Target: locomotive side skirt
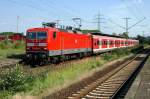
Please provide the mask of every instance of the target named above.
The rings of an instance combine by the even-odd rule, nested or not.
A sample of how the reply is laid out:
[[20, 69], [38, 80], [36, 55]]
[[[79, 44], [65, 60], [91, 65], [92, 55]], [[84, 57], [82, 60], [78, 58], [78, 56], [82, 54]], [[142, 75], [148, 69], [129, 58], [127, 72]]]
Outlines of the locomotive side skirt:
[[80, 53], [83, 52], [91, 52], [93, 50], [90, 48], [80, 48], [78, 49], [72, 49], [58, 50], [50, 50], [49, 52], [49, 56], [61, 55], [66, 54]]

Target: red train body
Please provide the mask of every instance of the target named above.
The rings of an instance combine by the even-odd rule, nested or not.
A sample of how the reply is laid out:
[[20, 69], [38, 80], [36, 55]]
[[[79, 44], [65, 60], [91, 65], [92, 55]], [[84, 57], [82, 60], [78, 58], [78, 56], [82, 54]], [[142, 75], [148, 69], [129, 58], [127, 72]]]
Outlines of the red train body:
[[35, 53], [42, 52], [47, 53], [48, 56], [54, 56], [66, 54], [69, 54], [83, 52], [91, 52], [92, 48], [91, 50], [92, 43], [91, 42], [91, 37], [89, 35], [81, 34], [75, 34], [70, 32], [62, 31], [58, 29], [54, 28], [33, 28], [35, 29], [30, 29], [27, 31], [26, 48], [27, 53]]
[[[8, 40], [12, 41], [12, 42], [24, 40], [25, 42], [25, 36], [21, 35], [23, 34], [18, 33], [14, 33], [14, 34], [8, 36]], [[6, 40], [7, 38], [7, 36], [5, 35], [0, 35], [0, 41]]]
[[127, 39], [119, 37], [114, 37], [116, 36], [112, 37], [114, 36], [105, 35], [101, 34], [103, 35], [97, 33], [93, 33], [93, 43], [94, 41], [93, 46], [94, 46], [93, 49], [93, 53], [98, 53], [107, 51], [119, 48], [130, 47], [135, 46], [139, 44], [139, 41], [137, 40]]
[[127, 39], [123, 38], [115, 37], [107, 35], [103, 35], [96, 33], [83, 34], [75, 33], [72, 31], [69, 32], [69, 31], [64, 30], [50, 27], [47, 27], [43, 28], [35, 28], [29, 29], [27, 30], [26, 41], [26, 51], [28, 59], [34, 61], [38, 60], [38, 61], [42, 59], [47, 60], [51, 60], [57, 57], [57, 59], [62, 56], [69, 56], [76, 55], [77, 57], [79, 56], [93, 54], [99, 53], [119, 48], [129, 47], [134, 46], [139, 44], [138, 40]]
[[25, 40], [25, 36], [23, 36], [23, 35], [19, 33], [14, 33], [16, 34], [11, 35], [8, 37], [10, 41], [11, 39], [12, 42], [24, 40], [23, 41]]
[[5, 40], [5, 36], [4, 35], [0, 35], [0, 41], [1, 41]]

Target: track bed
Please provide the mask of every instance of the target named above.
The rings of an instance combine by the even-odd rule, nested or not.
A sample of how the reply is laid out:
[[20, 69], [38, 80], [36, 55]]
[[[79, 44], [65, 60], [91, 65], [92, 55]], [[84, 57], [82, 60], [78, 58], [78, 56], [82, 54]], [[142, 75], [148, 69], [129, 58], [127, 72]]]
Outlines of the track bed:
[[76, 83], [72, 85], [67, 88], [63, 89], [60, 91], [56, 93], [54, 93], [46, 97], [46, 99], [64, 99], [68, 98], [73, 99], [84, 98], [82, 99], [101, 98], [110, 98], [114, 96], [127, 80], [135, 70], [144, 60], [148, 55], [148, 50], [143, 51], [145, 52], [139, 54], [135, 57], [131, 59], [130, 57], [128, 60], [127, 60], [120, 62], [108, 67], [101, 71], [97, 72], [92, 76], [82, 80], [81, 82]]

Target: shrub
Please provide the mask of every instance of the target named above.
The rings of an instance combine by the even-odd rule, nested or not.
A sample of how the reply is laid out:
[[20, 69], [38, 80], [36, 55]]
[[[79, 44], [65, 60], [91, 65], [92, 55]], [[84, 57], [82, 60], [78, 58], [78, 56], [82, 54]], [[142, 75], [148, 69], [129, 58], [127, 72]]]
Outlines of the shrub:
[[17, 42], [13, 42], [11, 47], [14, 49], [24, 49], [25, 45], [25, 42], [19, 41], [15, 41]]
[[6, 71], [1, 72], [0, 79], [1, 79], [0, 82], [0, 88], [1, 92], [3, 89], [4, 91], [7, 90], [12, 92], [16, 92], [25, 90], [26, 86], [25, 86], [26, 84], [25, 83], [29, 81], [31, 77], [30, 77], [23, 73], [20, 67], [18, 66], [13, 67], [15, 68], [11, 68]]
[[5, 40], [1, 42], [0, 43], [0, 48], [2, 49], [6, 49], [10, 47], [11, 46], [11, 42], [7, 41], [9, 40]]
[[12, 42], [7, 40], [3, 40], [5, 41], [0, 42], [0, 49], [6, 49], [10, 48], [17, 49], [24, 49], [25, 45], [25, 42], [20, 41]]
[[109, 61], [112, 59], [112, 55], [108, 53], [105, 53], [100, 56], [102, 56], [104, 60]]

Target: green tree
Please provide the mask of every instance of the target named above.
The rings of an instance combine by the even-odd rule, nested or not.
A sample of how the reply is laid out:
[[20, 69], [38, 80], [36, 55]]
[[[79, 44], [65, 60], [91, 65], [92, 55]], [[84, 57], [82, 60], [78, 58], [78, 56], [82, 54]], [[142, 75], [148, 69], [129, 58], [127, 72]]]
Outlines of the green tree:
[[117, 33], [113, 32], [112, 35], [114, 36], [118, 36]]
[[146, 37], [139, 35], [137, 35], [136, 39], [138, 39], [141, 45], [142, 43], [142, 45], [145, 44], [150, 44], [150, 36]]
[[124, 32], [118, 35], [125, 38], [129, 38], [128, 33]]
[[81, 30], [83, 34], [84, 33], [85, 34], [93, 32], [99, 32], [99, 30], [92, 30], [84, 29], [86, 30]]

